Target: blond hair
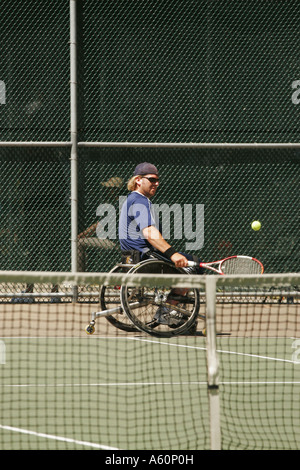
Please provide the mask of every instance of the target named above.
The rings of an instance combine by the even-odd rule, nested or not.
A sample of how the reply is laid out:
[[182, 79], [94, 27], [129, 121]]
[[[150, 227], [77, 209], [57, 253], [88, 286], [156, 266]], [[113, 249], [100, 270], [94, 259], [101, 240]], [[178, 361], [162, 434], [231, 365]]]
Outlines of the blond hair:
[[133, 191], [136, 190], [137, 187], [136, 178], [140, 176], [141, 175], [136, 175], [132, 177], [131, 177], [127, 184], [127, 187], [129, 191]]

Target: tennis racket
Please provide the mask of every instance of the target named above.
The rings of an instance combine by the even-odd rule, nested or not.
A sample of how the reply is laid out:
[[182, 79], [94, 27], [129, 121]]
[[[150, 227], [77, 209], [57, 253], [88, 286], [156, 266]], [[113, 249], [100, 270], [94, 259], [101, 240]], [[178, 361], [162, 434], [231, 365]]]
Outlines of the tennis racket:
[[[237, 256], [231, 256], [221, 260], [213, 262], [205, 263], [201, 262], [200, 267], [213, 271], [221, 275], [238, 274], [253, 274], [258, 275], [263, 274], [264, 268], [263, 264], [258, 260], [252, 257], [235, 255]], [[195, 267], [198, 264], [190, 260], [187, 265]]]

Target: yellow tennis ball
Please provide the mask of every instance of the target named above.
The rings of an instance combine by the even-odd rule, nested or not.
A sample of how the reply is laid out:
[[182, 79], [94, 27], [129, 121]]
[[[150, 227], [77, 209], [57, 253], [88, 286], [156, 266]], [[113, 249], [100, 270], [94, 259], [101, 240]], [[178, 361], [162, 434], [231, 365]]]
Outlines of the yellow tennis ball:
[[261, 223], [258, 221], [253, 221], [251, 225], [251, 228], [255, 231], [259, 231], [261, 227]]

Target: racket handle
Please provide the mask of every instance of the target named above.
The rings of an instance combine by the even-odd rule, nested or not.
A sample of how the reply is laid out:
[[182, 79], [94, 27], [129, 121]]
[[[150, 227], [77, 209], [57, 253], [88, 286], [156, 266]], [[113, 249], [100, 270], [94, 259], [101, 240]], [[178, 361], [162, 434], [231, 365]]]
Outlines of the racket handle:
[[194, 261], [188, 261], [188, 267], [195, 267], [199, 266], [199, 263], [198, 263]]

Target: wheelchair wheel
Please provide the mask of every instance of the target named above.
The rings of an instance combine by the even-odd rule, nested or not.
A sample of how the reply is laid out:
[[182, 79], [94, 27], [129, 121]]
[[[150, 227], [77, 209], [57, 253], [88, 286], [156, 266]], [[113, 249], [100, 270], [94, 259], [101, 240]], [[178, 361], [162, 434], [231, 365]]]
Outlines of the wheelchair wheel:
[[[150, 335], [160, 337], [169, 337], [181, 334], [187, 333], [194, 328], [196, 324], [200, 306], [199, 291], [195, 289], [184, 290], [159, 287], [141, 287], [121, 286], [121, 301], [123, 309], [127, 316], [138, 329]], [[172, 264], [159, 260], [146, 260], [130, 269], [129, 274], [186, 274], [183, 269], [177, 268]]]
[[[101, 311], [116, 307], [121, 305], [120, 296], [120, 286], [101, 286], [100, 293], [100, 299]], [[131, 332], [135, 332], [139, 331], [132, 323], [126, 314], [123, 311], [122, 313], [111, 315], [106, 316], [107, 321], [115, 327], [124, 331]], [[115, 266], [110, 272], [113, 273], [122, 272], [123, 268], [119, 266]]]

